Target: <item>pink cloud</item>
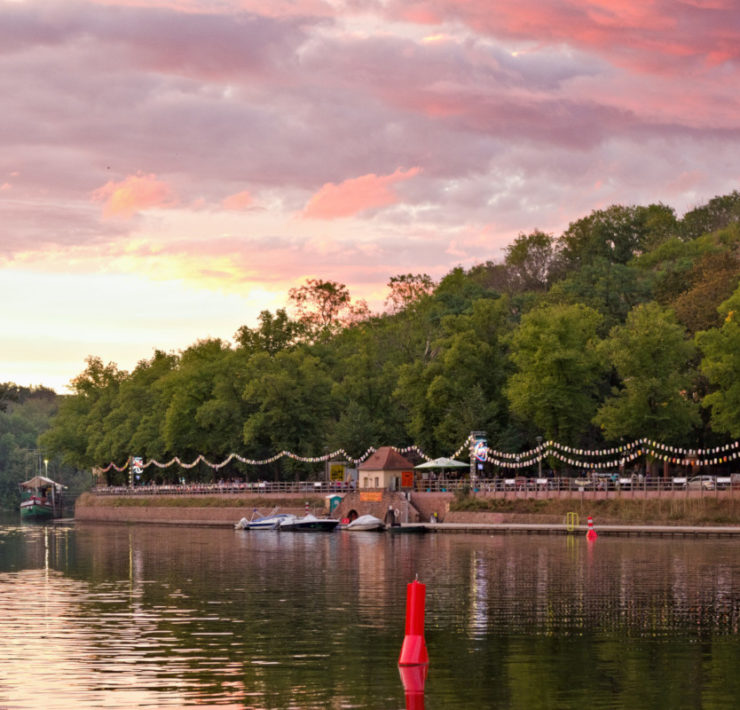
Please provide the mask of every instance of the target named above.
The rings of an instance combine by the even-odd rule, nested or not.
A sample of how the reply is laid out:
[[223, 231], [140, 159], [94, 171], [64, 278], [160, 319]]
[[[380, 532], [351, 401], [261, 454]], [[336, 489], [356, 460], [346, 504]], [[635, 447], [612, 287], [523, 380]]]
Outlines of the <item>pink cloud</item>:
[[238, 211], [247, 208], [252, 204], [253, 200], [249, 191], [245, 190], [227, 197], [222, 200], [222, 205], [225, 209]]
[[390, 175], [381, 176], [369, 174], [347, 180], [339, 184], [327, 183], [310, 199], [303, 213], [305, 218], [330, 219], [352, 216], [368, 209], [382, 207], [399, 202], [399, 197], [391, 187], [396, 183], [411, 179], [421, 171], [418, 166], [405, 171], [398, 169]]
[[139, 211], [151, 208], [172, 206], [176, 201], [169, 186], [152, 174], [146, 175], [139, 174], [129, 176], [121, 182], [110, 181], [92, 193], [93, 200], [104, 202], [103, 217], [118, 217], [129, 218]]
[[552, 45], [564, 44], [600, 54], [615, 64], [651, 74], [684, 75], [688, 66], [700, 72], [722, 63], [730, 63], [740, 57], [740, 29], [736, 20], [736, 5], [729, 0], [652, 0], [542, 0], [536, 3], [523, 3], [519, 0], [499, 0], [494, 4], [487, 0], [393, 0], [385, 10], [393, 17], [424, 25], [436, 25], [448, 22], [461, 22], [480, 34]]

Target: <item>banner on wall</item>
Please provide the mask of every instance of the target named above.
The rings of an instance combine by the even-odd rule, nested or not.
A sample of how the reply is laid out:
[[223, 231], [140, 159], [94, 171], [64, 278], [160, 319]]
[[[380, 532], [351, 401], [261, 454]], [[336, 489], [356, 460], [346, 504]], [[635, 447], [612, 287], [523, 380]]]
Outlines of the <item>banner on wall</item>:
[[343, 482], [345, 479], [345, 465], [340, 463], [332, 463], [330, 466], [330, 481], [335, 482]]

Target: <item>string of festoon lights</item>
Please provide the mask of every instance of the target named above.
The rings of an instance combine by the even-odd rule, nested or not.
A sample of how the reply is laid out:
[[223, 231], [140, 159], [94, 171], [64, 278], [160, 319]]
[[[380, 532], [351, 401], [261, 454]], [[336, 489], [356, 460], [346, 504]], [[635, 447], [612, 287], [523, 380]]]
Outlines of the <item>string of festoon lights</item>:
[[[679, 465], [712, 466], [723, 464], [740, 458], [740, 441], [709, 449], [690, 449], [671, 446], [647, 439], [639, 439], [614, 447], [588, 450], [570, 447], [554, 441], [546, 441], [524, 452], [512, 453], [489, 448], [485, 449], [484, 461], [505, 469], [519, 469], [535, 466], [544, 459], [551, 457], [571, 466], [590, 469], [610, 469], [628, 464], [643, 456]], [[285, 457], [304, 463], [321, 463], [341, 459], [353, 464], [362, 463], [378, 449], [372, 446], [356, 459], [342, 449], [315, 457], [304, 457], [285, 450], [265, 459], [250, 459], [233, 452], [221, 462], [212, 462], [203, 455], [198, 455], [192, 462], [185, 462], [176, 456], [164, 463], [153, 459], [139, 463], [143, 469], [152, 466], [163, 469], [176, 465], [184, 469], [191, 469], [201, 463], [215, 470], [219, 470], [235, 460], [243, 464], [258, 466], [271, 464]], [[413, 445], [403, 448], [391, 447], [403, 455], [413, 452], [426, 461], [432, 459], [417, 446]], [[464, 452], [470, 452], [475, 439], [470, 435], [450, 458], [455, 459]], [[102, 474], [112, 469], [121, 472], [127, 469], [133, 460], [130, 456], [122, 466], [111, 462], [106, 467], [97, 469]]]

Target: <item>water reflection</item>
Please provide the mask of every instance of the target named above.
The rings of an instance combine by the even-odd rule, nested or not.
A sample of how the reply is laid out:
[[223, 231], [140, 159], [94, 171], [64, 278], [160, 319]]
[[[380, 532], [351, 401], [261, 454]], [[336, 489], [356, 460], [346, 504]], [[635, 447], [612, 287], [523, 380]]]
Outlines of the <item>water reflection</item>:
[[431, 661], [425, 698], [427, 708], [583, 708], [731, 708], [740, 694], [736, 668], [740, 660], [740, 558], [736, 541], [651, 540], [601, 538], [590, 547], [583, 538], [433, 535], [421, 537], [352, 533], [313, 535], [163, 527], [78, 525], [65, 528], [0, 526], [0, 637], [7, 641], [0, 673], [0, 707], [182, 707], [192, 705], [243, 708], [402, 708], [405, 700], [396, 665], [403, 636], [406, 584], [417, 575], [427, 585], [426, 636]]

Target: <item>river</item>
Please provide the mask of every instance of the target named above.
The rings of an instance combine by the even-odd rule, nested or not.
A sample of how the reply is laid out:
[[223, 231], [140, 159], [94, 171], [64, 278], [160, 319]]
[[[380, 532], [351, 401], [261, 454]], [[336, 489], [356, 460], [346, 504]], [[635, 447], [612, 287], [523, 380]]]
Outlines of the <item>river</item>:
[[[600, 538], [591, 544], [582, 536], [428, 534], [424, 536], [365, 533], [283, 533], [146, 525], [20, 525], [15, 516], [0, 519], [0, 708], [75, 708], [189, 707], [277, 709], [352, 708], [499, 709], [503, 710], [730, 709], [740, 705], [740, 543], [731, 539]], [[426, 642], [430, 660], [424, 696], [405, 696], [397, 665], [404, 634], [406, 587], [416, 577], [426, 585]]]

